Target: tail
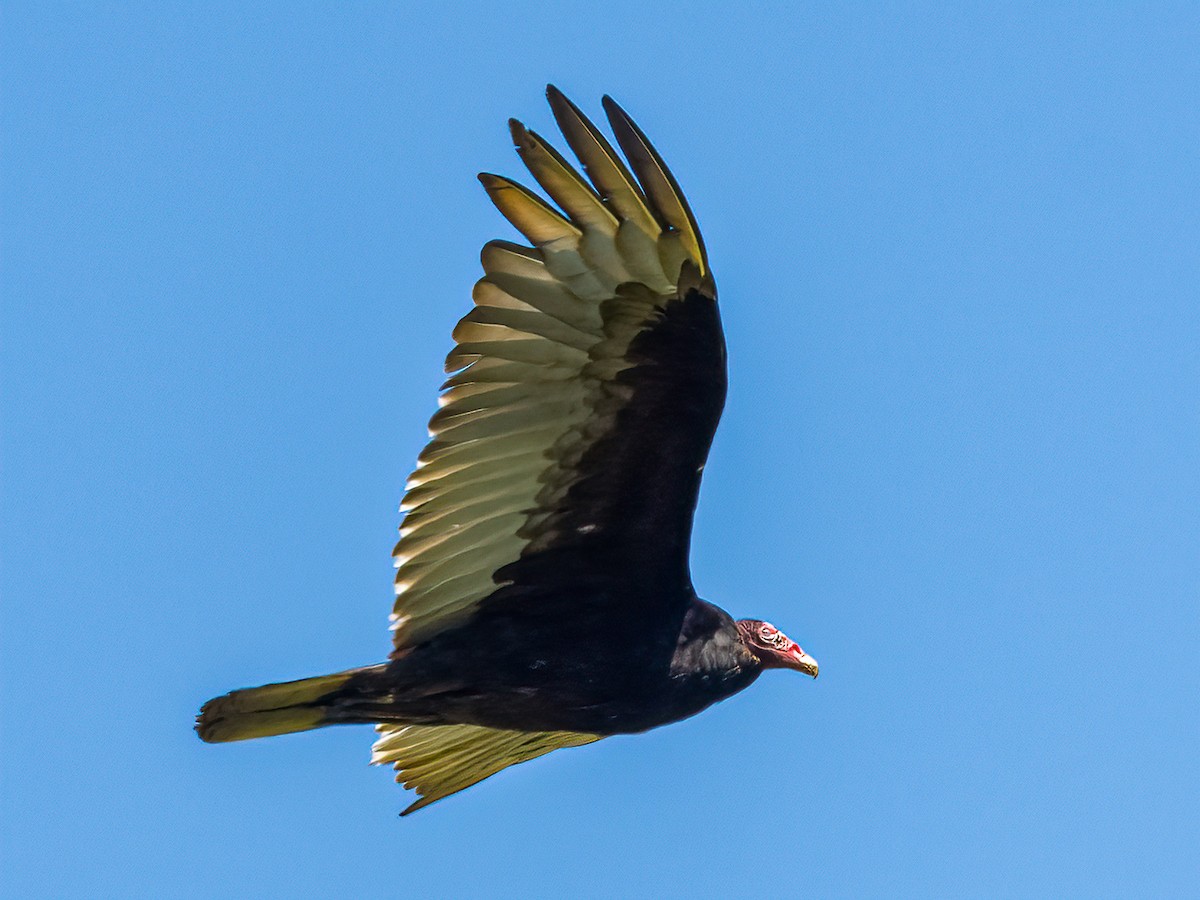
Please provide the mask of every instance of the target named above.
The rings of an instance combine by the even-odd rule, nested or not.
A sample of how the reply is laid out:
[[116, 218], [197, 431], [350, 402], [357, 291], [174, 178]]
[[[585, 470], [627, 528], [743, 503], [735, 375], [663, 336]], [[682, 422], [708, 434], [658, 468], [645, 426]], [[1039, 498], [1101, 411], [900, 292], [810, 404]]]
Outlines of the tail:
[[207, 742], [228, 742], [305, 731], [331, 724], [326, 715], [329, 706], [338, 696], [350, 680], [361, 673], [384, 669], [382, 665], [348, 670], [344, 672], [235, 691], [204, 703], [194, 727], [200, 738]]

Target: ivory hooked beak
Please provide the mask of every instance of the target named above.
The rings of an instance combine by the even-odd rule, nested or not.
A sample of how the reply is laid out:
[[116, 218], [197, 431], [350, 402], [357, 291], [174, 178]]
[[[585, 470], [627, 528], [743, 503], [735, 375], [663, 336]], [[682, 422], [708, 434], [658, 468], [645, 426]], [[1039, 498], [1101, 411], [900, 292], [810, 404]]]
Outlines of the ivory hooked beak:
[[804, 650], [797, 645], [793, 645], [786, 655], [788, 667], [795, 669], [816, 679], [820, 670], [817, 661], [806, 653]]

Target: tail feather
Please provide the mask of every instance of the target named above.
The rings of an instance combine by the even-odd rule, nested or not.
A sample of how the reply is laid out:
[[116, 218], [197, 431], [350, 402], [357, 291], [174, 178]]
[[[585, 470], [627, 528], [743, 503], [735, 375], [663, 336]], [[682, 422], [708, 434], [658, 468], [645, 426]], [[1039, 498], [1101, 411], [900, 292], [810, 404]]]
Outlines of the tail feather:
[[239, 690], [210, 700], [203, 705], [195, 725], [199, 737], [206, 742], [229, 742], [310, 730], [330, 723], [326, 717], [328, 703], [356, 675], [367, 670], [359, 668], [327, 675]]

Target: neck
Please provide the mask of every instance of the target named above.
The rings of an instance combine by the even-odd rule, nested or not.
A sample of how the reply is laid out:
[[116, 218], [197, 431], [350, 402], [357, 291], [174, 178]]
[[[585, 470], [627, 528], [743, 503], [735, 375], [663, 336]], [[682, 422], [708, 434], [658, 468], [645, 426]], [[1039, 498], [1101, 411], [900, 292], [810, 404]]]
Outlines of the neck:
[[756, 676], [762, 664], [743, 644], [738, 627], [732, 617], [716, 606], [703, 600], [696, 599], [684, 618], [671, 667], [673, 673], [704, 673], [732, 677], [753, 671]]

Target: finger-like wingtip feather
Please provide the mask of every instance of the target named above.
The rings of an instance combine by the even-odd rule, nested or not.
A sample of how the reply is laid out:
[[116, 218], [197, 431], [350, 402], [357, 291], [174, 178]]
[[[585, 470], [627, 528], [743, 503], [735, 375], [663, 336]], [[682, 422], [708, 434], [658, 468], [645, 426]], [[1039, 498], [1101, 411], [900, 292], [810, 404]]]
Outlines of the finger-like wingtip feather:
[[551, 207], [546, 202], [523, 186], [504, 177], [488, 173], [480, 173], [477, 177], [501, 213], [537, 247], [563, 239], [577, 239], [580, 235], [579, 229]]
[[518, 154], [536, 180], [557, 204], [580, 226], [594, 228], [609, 234], [615, 233], [619, 222], [592, 188], [562, 156], [536, 133], [527, 129], [517, 119], [509, 119], [509, 128]]
[[706, 252], [697, 223], [676, 180], [656, 150], [630, 116], [608, 95], [604, 95], [602, 102], [614, 134], [640, 181], [642, 188], [658, 214], [681, 235], [689, 252], [703, 271], [708, 269]]
[[639, 184], [606, 138], [572, 101], [551, 85], [547, 89], [547, 98], [559, 127], [572, 150], [579, 159], [586, 173], [600, 194], [622, 218], [628, 219], [648, 234], [657, 235], [668, 222], [660, 223], [648, 205]]

